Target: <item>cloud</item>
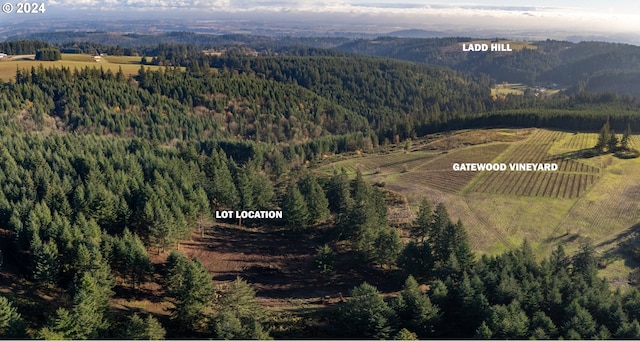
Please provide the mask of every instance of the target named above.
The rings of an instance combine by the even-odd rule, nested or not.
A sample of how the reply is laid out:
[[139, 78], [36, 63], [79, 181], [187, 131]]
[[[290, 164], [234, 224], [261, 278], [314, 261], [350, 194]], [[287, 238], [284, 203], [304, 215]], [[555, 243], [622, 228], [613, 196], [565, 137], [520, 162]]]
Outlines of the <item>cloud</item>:
[[434, 28], [428, 25], [470, 26], [493, 28], [502, 27], [506, 29], [531, 28], [586, 30], [635, 31], [639, 29], [640, 15], [633, 11], [621, 12], [596, 11], [583, 8], [554, 6], [479, 4], [475, 3], [457, 4], [428, 3], [416, 0], [380, 0], [376, 1], [358, 0], [50, 0], [50, 5], [62, 8], [74, 9], [81, 8], [87, 9], [98, 8], [117, 11], [137, 10], [143, 11], [179, 9], [190, 10], [200, 15], [208, 13], [269, 13], [269, 15], [284, 14], [291, 16], [297, 14], [307, 17], [312, 14], [318, 14], [317, 19], [324, 18], [330, 20], [333, 15], [348, 15], [375, 18], [386, 18], [390, 21], [394, 20], [401, 26], [410, 25], [414, 28]]

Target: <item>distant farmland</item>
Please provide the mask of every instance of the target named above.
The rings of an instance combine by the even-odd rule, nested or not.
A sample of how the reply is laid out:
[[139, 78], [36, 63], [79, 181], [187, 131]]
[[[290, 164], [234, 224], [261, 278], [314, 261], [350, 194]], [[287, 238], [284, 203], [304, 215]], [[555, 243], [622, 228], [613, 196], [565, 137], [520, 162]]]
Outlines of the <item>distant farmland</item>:
[[[132, 75], [137, 73], [140, 67], [141, 56], [103, 56], [96, 61], [92, 55], [82, 54], [62, 54], [62, 59], [58, 61], [36, 61], [34, 55], [12, 56], [5, 57], [5, 59], [0, 61], [0, 79], [6, 81], [14, 78], [17, 69], [29, 70], [33, 67], [37, 67], [42, 64], [44, 68], [53, 67], [67, 67], [73, 69], [81, 69], [85, 67], [96, 68], [104, 68], [105, 70], [110, 70], [115, 73], [121, 68], [125, 75]], [[145, 68], [156, 69], [160, 66], [150, 66], [144, 65]]]

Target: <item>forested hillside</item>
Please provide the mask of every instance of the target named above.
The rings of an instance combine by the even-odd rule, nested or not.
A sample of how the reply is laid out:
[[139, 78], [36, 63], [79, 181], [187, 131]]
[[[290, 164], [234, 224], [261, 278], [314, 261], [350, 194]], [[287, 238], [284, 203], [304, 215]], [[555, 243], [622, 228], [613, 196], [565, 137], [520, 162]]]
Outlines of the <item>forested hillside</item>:
[[[168, 338], [455, 338], [640, 338], [639, 294], [634, 288], [614, 292], [597, 274], [598, 259], [593, 246], [586, 241], [575, 255], [567, 255], [561, 247], [543, 259], [536, 259], [528, 245], [493, 256], [478, 256], [471, 248], [463, 221], [452, 221], [444, 204], [430, 206], [429, 200], [422, 201], [416, 219], [400, 226], [389, 223], [390, 206], [408, 203], [400, 195], [365, 180], [360, 169], [320, 174], [314, 166], [326, 159], [411, 148], [412, 139], [460, 128], [495, 127], [548, 127], [595, 132], [604, 124], [619, 131], [638, 125], [640, 102], [632, 97], [582, 92], [545, 97], [532, 94], [491, 96], [491, 77], [422, 64], [298, 46], [260, 55], [239, 47], [219, 54], [204, 54], [198, 46], [165, 44], [133, 47], [120, 37], [95, 32], [105, 41], [56, 46], [33, 42], [5, 43], [15, 53], [29, 53], [34, 49], [78, 49], [66, 52], [146, 54], [140, 62], [164, 66], [155, 72], [144, 65], [132, 76], [99, 68], [76, 69], [60, 64], [19, 69], [0, 85], [0, 239], [2, 258], [0, 310], [0, 335], [11, 338], [82, 339], [107, 338], [155, 339]], [[219, 211], [283, 211], [282, 220], [215, 218]], [[588, 60], [571, 54], [565, 43], [547, 42], [537, 47], [546, 53], [587, 66]], [[262, 253], [267, 262], [241, 268], [230, 276], [213, 275], [220, 268], [247, 261], [253, 251]], [[507, 71], [538, 63], [538, 50], [524, 50]], [[175, 39], [204, 45], [193, 33], [174, 33]], [[533, 71], [537, 77], [554, 64], [548, 60]], [[241, 278], [261, 279], [272, 291]], [[214, 262], [197, 257], [219, 251]], [[455, 40], [429, 40], [436, 48]], [[93, 34], [67, 33], [71, 37], [85, 38]], [[332, 43], [319, 39], [315, 46]], [[624, 67], [635, 68], [633, 59]], [[232, 40], [248, 37], [217, 37]], [[386, 291], [383, 297], [374, 285]]]
[[64, 32], [47, 32], [35, 33], [8, 38], [7, 41], [30, 40], [44, 41], [51, 44], [68, 45], [87, 43], [94, 43], [112, 47], [133, 48], [150, 47], [162, 44], [186, 44], [195, 45], [203, 49], [219, 47], [244, 45], [265, 51], [289, 46], [309, 46], [323, 48], [330, 48], [348, 42], [349, 38], [331, 37], [277, 37], [255, 36], [243, 34], [227, 34], [223, 35], [207, 34], [200, 34], [192, 32], [171, 32], [160, 34], [149, 34], [102, 32], [62, 31]]
[[[197, 53], [206, 50], [255, 52], [264, 55], [289, 55], [310, 54], [339, 55], [343, 53], [366, 55], [389, 58], [448, 68], [468, 74], [485, 74], [497, 82], [525, 83], [529, 85], [540, 84], [557, 84], [577, 92], [588, 89], [580, 84], [595, 75], [607, 75], [614, 80], [622, 72], [639, 72], [640, 48], [632, 45], [600, 42], [584, 42], [576, 43], [550, 40], [526, 43], [524, 48], [507, 53], [471, 53], [462, 51], [462, 44], [474, 41], [473, 37], [422, 38], [379, 37], [374, 39], [279, 37], [266, 37], [237, 34], [225, 35], [198, 34], [190, 32], [172, 32], [155, 35], [129, 34], [101, 32], [56, 32], [52, 33], [39, 33], [9, 38], [9, 42], [2, 43], [10, 52], [15, 50], [9, 45], [22, 40], [38, 40], [61, 46], [66, 52], [105, 53], [116, 55], [135, 55], [158, 56], [160, 61], [170, 60], [175, 66], [177, 61], [172, 57], [167, 58], [162, 46], [166, 48], [178, 44], [188, 45]], [[593, 87], [591, 91], [612, 92], [621, 95], [629, 93], [613, 85]]]
[[[573, 86], [593, 75], [614, 72], [639, 71], [640, 48], [632, 45], [592, 42], [571, 43], [551, 40], [535, 42], [529, 47], [507, 53], [475, 53], [463, 52], [460, 44], [471, 42], [473, 38], [432, 38], [428, 39], [383, 37], [373, 40], [359, 40], [341, 45], [338, 50], [410, 61], [448, 67], [459, 71], [486, 74], [499, 82], [522, 82], [530, 85], [548, 82], [562, 84], [567, 87]], [[605, 91], [615, 92], [615, 89], [606, 88]]]

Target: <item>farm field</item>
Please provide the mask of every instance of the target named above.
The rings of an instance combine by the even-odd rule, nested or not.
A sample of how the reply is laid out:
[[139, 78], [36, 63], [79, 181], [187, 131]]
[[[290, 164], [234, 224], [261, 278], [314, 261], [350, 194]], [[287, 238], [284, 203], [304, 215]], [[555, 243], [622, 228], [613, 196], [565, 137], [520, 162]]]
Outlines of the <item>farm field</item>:
[[491, 95], [505, 95], [509, 94], [522, 95], [527, 87], [526, 85], [519, 83], [505, 83], [501, 84], [497, 84], [491, 88]]
[[[493, 100], [504, 99], [506, 95], [512, 94], [513, 95], [523, 95], [525, 91], [529, 91], [533, 92], [537, 96], [544, 97], [551, 96], [556, 94], [560, 91], [557, 87], [557, 85], [553, 85], [553, 88], [547, 88], [543, 86], [532, 86], [521, 83], [510, 83], [505, 81], [501, 83], [497, 83], [491, 87], [491, 95], [495, 99]], [[528, 46], [527, 48], [535, 47], [537, 46]]]
[[355, 174], [358, 169], [364, 174], [381, 173], [379, 172], [390, 173], [398, 173], [404, 170], [417, 167], [437, 156], [436, 152], [417, 151], [410, 153], [392, 153], [380, 155], [376, 155], [353, 158], [338, 162], [332, 163], [331, 167], [325, 167], [321, 170], [328, 174], [332, 174], [334, 169], [339, 170], [343, 169], [349, 174]]
[[[500, 161], [507, 163], [556, 163], [559, 171], [553, 172], [488, 172], [480, 174], [470, 190], [483, 193], [512, 194], [520, 196], [539, 196], [563, 198], [577, 198], [590, 186], [594, 183], [600, 170], [596, 167], [577, 161], [558, 157], [549, 153], [551, 147], [565, 138], [565, 133], [554, 131], [553, 132], [538, 130], [524, 143], [515, 144], [505, 153], [501, 156]], [[587, 147], [575, 148], [582, 149]]]
[[[46, 68], [49, 67], [64, 67], [80, 69], [86, 67], [94, 67], [98, 68], [102, 67], [106, 70], [110, 70], [115, 73], [121, 68], [124, 74], [128, 76], [137, 73], [140, 67], [140, 61], [141, 57], [129, 56], [105, 56], [99, 61], [95, 61], [93, 56], [84, 54], [62, 54], [62, 59], [58, 61], [36, 61], [34, 55], [28, 55], [12, 57], [8, 57], [7, 60], [0, 61], [0, 79], [5, 80], [11, 79], [15, 77], [16, 69], [28, 69], [42, 65]], [[161, 66], [149, 66], [145, 65], [145, 68], [156, 69]]]
[[416, 167], [410, 168], [398, 176], [398, 180], [416, 184], [425, 185], [446, 192], [454, 193], [460, 190], [472, 179], [477, 175], [473, 172], [457, 172], [452, 170], [452, 163], [477, 162], [490, 162], [504, 151], [509, 145], [505, 143], [498, 143], [480, 146], [472, 148], [466, 148], [456, 152], [444, 154], [427, 162], [420, 163]]
[[552, 89], [532, 88], [524, 84], [520, 83], [509, 83], [505, 82], [500, 84], [497, 84], [491, 88], [491, 95], [496, 96], [495, 99], [503, 97], [509, 94], [520, 95], [524, 94], [525, 90], [530, 89], [535, 92], [539, 95], [544, 96], [550, 96], [558, 93], [560, 90], [556, 89]]
[[[351, 173], [360, 168], [366, 180], [384, 185], [386, 189], [403, 195], [407, 200], [406, 213], [397, 208], [390, 210], [390, 222], [407, 223], [415, 216], [419, 202], [426, 196], [434, 206], [444, 202], [453, 220], [460, 219], [467, 229], [473, 249], [480, 254], [496, 254], [519, 246], [524, 239], [528, 240], [539, 257], [545, 257], [561, 243], [569, 253], [575, 251], [583, 240], [590, 239], [601, 253], [612, 254], [610, 261], [612, 268], [600, 270], [607, 275], [627, 277], [631, 267], [625, 266], [617, 247], [635, 233], [628, 233], [640, 220], [640, 159], [622, 160], [608, 154], [585, 159], [579, 157], [577, 151], [593, 147], [597, 140], [597, 133], [576, 133], [538, 129], [518, 130], [488, 130], [485, 136], [497, 136], [496, 131], [521, 137], [512, 141], [498, 141], [491, 139], [465, 146], [461, 133], [457, 135], [457, 148], [442, 150], [426, 150], [430, 146], [442, 147], [452, 145], [438, 140], [424, 144], [422, 149], [410, 152], [400, 151], [386, 154], [362, 156], [323, 165], [319, 170], [326, 173], [343, 167]], [[502, 171], [494, 172], [452, 171], [452, 163], [556, 163], [559, 170], [552, 172], [537, 171], [521, 172]], [[640, 146], [640, 136], [633, 135], [629, 144], [636, 148]]]

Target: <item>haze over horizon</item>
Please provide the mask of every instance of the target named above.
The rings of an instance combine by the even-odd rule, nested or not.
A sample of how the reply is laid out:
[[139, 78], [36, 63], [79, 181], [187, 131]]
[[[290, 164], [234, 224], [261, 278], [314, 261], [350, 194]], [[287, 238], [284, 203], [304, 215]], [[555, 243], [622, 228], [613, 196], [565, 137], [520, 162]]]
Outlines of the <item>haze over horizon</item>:
[[628, 0], [605, 2], [590, 0], [582, 1], [579, 6], [572, 0], [543, 0], [525, 3], [516, 3], [512, 0], [492, 0], [481, 3], [461, 0], [446, 1], [390, 0], [237, 0], [50, 0], [45, 3], [47, 7], [47, 14], [18, 16], [14, 13], [2, 15], [4, 19], [26, 21], [41, 19], [50, 19], [75, 21], [86, 20], [151, 20], [155, 18], [198, 21], [207, 20], [255, 20], [270, 24], [284, 25], [294, 23], [311, 26], [334, 25], [338, 30], [342, 27], [356, 27], [360, 30], [378, 33], [409, 29], [441, 30], [452, 32], [503, 32], [511, 34], [515, 32], [561, 32], [566, 35], [594, 36], [616, 34], [636, 35], [640, 30], [640, 3]]

